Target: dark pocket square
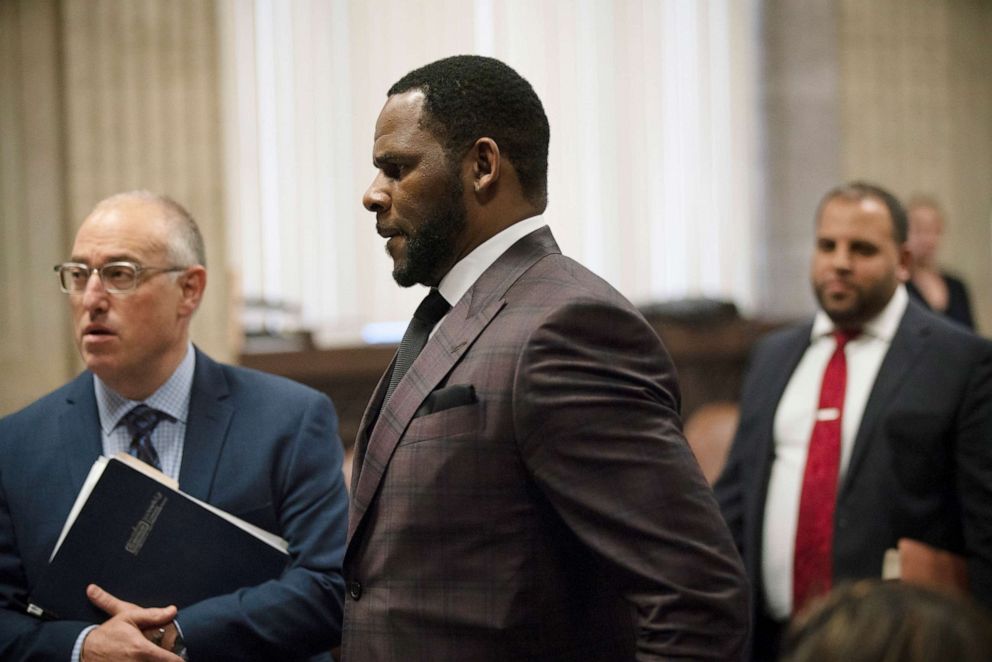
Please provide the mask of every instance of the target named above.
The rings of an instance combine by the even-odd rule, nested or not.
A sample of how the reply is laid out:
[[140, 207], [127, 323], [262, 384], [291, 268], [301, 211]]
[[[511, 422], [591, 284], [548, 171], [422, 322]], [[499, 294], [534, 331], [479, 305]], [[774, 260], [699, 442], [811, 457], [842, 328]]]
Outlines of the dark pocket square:
[[419, 417], [453, 408], [478, 402], [475, 390], [473, 385], [456, 384], [431, 392], [415, 413], [414, 418]]

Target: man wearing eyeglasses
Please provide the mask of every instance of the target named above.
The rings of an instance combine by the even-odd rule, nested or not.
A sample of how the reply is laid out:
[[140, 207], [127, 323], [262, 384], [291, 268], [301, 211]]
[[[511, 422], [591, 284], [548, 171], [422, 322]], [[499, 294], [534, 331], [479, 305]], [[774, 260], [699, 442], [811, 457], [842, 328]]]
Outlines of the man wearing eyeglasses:
[[[75, 341], [87, 369], [78, 378], [19, 412], [0, 420], [0, 660], [98, 661], [103, 660], [328, 660], [328, 651], [340, 641], [343, 586], [341, 567], [346, 526], [347, 498], [341, 471], [342, 453], [333, 406], [325, 395], [280, 378], [216, 363], [190, 344], [189, 324], [202, 299], [207, 279], [203, 242], [194, 220], [180, 205], [166, 198], [141, 191], [117, 195], [100, 202], [80, 227], [69, 261], [54, 268], [71, 307]], [[92, 585], [86, 593], [110, 618], [101, 624], [72, 621], [41, 621], [25, 613], [23, 604], [44, 570], [66, 517], [94, 459], [123, 449], [178, 479], [180, 489], [289, 540], [290, 563], [282, 578], [175, 610], [165, 605], [131, 605]], [[136, 411], [155, 420], [148, 435], [132, 432]]]

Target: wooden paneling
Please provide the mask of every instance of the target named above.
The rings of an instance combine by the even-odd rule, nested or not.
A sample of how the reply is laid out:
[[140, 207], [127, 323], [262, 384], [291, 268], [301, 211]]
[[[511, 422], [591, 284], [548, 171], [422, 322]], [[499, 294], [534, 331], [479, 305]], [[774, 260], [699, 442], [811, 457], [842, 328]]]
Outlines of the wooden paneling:
[[240, 361], [241, 365], [290, 378], [310, 386], [327, 394], [333, 401], [339, 417], [339, 432], [345, 447], [351, 447], [355, 440], [362, 414], [374, 388], [396, 350], [396, 345], [371, 345], [335, 349], [241, 354]]
[[[735, 318], [696, 322], [676, 322], [649, 317], [665, 343], [677, 368], [683, 396], [682, 416], [684, 420], [699, 406], [708, 402], [737, 399], [749, 352], [757, 338], [779, 324]], [[339, 416], [341, 438], [347, 448], [354, 443], [361, 417], [370, 396], [396, 349], [394, 345], [372, 345], [333, 349], [242, 354], [240, 362], [245, 366], [288, 377], [324, 392], [333, 400]]]

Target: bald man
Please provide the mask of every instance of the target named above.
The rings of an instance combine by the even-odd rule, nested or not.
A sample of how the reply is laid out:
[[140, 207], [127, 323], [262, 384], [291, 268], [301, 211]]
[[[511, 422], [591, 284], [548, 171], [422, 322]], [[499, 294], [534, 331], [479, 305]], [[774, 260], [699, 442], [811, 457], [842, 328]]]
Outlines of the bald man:
[[[55, 266], [59, 284], [70, 305], [74, 338], [86, 369], [71, 382], [0, 422], [0, 660], [98, 661], [103, 660], [324, 660], [340, 640], [343, 587], [341, 567], [346, 529], [347, 498], [341, 473], [342, 453], [334, 407], [326, 396], [284, 379], [216, 363], [192, 345], [188, 325], [200, 304], [207, 281], [203, 241], [193, 217], [174, 200], [138, 190], [114, 196], [99, 203], [80, 227], [68, 262]], [[86, 595], [109, 616], [104, 622], [41, 621], [25, 613], [24, 604], [44, 572], [62, 526], [94, 460], [121, 451], [131, 452], [179, 481], [179, 489], [287, 539], [291, 561], [281, 578], [177, 609], [169, 605], [132, 605], [91, 584]], [[129, 432], [129, 420], [140, 414], [150, 415], [156, 423], [148, 439]]]

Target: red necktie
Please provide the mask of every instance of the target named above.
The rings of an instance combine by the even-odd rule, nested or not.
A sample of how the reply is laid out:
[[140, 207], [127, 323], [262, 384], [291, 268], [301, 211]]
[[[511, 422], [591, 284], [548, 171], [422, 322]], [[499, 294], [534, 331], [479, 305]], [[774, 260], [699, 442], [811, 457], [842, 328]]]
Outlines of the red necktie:
[[857, 331], [836, 330], [834, 334], [836, 341], [836, 348], [827, 365], [822, 381], [819, 404], [809, 446], [800, 500], [795, 545], [793, 576], [793, 613], [797, 613], [809, 599], [827, 592], [831, 588], [832, 572], [832, 553], [834, 518], [839, 469], [843, 411], [847, 372], [844, 348], [848, 341], [859, 335]]

